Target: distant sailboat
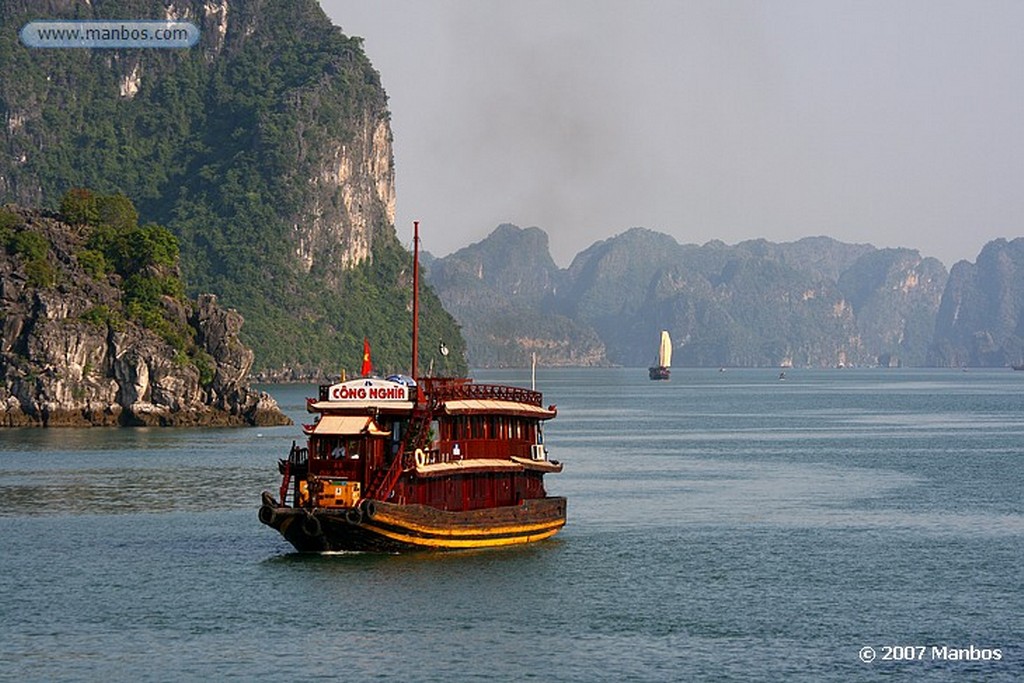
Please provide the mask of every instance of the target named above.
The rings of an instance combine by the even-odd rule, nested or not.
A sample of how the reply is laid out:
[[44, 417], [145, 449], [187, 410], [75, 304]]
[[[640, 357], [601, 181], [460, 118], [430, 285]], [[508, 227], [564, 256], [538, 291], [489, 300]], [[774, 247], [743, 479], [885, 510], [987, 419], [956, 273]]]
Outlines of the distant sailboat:
[[661, 338], [658, 357], [658, 365], [649, 368], [649, 376], [651, 380], [666, 380], [670, 379], [670, 371], [672, 348], [670, 337], [668, 332], [664, 330], [661, 333]]

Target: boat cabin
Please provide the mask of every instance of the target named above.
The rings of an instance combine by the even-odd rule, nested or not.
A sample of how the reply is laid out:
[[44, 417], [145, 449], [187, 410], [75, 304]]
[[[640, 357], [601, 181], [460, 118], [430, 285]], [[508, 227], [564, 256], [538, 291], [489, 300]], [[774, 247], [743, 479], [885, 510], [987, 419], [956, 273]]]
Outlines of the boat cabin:
[[[365, 378], [321, 387], [319, 400], [309, 400], [306, 410], [319, 416], [315, 423], [303, 427], [308, 438], [306, 449], [294, 449], [289, 459], [296, 474], [291, 498], [302, 506], [355, 508], [363, 497], [400, 504], [425, 505], [450, 512], [520, 504], [525, 499], [544, 498], [543, 473], [561, 471], [561, 464], [548, 461], [543, 436], [543, 422], [557, 415], [554, 406], [542, 407], [540, 393], [517, 387], [477, 384], [468, 379], [421, 378], [418, 384], [406, 378]], [[282, 490], [283, 500], [288, 484], [287, 475]]]

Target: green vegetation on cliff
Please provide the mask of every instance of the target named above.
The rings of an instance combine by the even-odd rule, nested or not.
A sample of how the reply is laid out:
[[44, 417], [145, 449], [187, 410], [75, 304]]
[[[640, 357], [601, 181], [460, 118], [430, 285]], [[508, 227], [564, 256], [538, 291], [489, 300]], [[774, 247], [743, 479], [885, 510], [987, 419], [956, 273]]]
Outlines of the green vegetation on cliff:
[[[40, 13], [36, 2], [7, 0], [0, 9], [0, 70], [18, 77], [0, 79], [0, 116], [8, 123], [3, 135], [8, 152], [0, 161], [0, 201], [56, 208], [70, 187], [88, 187], [106, 197], [131, 197], [144, 220], [167, 226], [178, 240], [183, 278], [189, 293], [212, 292], [247, 318], [242, 337], [256, 352], [256, 368], [297, 367], [334, 371], [358, 366], [364, 335], [372, 341], [375, 360], [384, 368], [406, 369], [409, 355], [409, 254], [396, 239], [386, 199], [365, 189], [391, 186], [387, 98], [358, 38], [348, 37], [331, 24], [315, 0], [184, 0], [171, 6], [159, 0], [78, 1], [50, 6], [48, 16], [83, 19], [179, 17], [197, 23], [203, 36], [197, 48], [181, 50], [32, 50], [19, 43], [17, 30]], [[422, 311], [424, 331], [447, 341], [455, 367], [464, 367], [464, 346], [457, 326], [427, 290]], [[114, 204], [80, 208], [88, 213], [70, 218], [88, 224], [100, 218], [87, 212], [108, 212], [102, 222], [110, 224], [125, 207]], [[108, 254], [100, 247], [84, 257], [90, 268], [103, 269]]]
[[125, 197], [97, 195], [84, 189], [67, 193], [61, 203], [67, 215], [7, 205], [0, 210], [0, 346], [0, 426], [181, 425], [289, 424], [270, 397], [252, 390], [247, 382], [254, 355], [236, 337], [243, 323], [237, 312], [220, 308], [212, 295], [187, 299], [180, 277], [177, 240], [166, 228], [152, 224], [139, 226], [133, 205]]

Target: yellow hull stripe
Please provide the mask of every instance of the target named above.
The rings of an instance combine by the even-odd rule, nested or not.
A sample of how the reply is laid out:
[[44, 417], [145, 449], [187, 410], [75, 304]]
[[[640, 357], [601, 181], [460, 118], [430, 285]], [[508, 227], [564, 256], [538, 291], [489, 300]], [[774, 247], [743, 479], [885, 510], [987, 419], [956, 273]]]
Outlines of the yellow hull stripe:
[[[564, 525], [564, 519], [552, 520], [530, 524], [514, 525], [508, 525], [462, 529], [431, 527], [396, 518], [383, 512], [378, 512], [375, 516], [373, 522], [380, 522], [407, 529], [411, 531], [438, 536], [460, 537], [486, 536], [512, 534], [519, 534], [550, 529], [553, 525], [557, 529]], [[370, 522], [363, 525], [370, 526], [374, 523]]]
[[541, 533], [483, 539], [427, 538], [407, 535], [370, 524], [364, 524], [364, 527], [380, 535], [405, 543], [420, 546], [438, 548], [467, 548], [488, 547], [521, 544], [542, 540], [554, 535], [561, 528], [561, 524], [554, 528], [549, 528]]

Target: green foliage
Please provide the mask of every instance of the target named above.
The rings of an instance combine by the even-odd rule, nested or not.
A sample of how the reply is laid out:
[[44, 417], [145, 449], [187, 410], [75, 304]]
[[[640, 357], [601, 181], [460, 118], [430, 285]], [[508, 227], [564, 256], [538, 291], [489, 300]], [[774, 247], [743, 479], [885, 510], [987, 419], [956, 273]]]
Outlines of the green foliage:
[[172, 233], [164, 227], [153, 224], [149, 224], [141, 227], [120, 228], [113, 225], [102, 224], [95, 229], [88, 243], [89, 248], [102, 254], [118, 273], [126, 275], [138, 272], [150, 266], [169, 268], [176, 266], [179, 258], [178, 242]]
[[46, 237], [39, 233], [26, 230], [16, 233], [10, 241], [10, 247], [12, 252], [23, 256], [26, 260], [31, 261], [44, 260], [50, 248], [50, 244]]
[[57, 276], [56, 272], [51, 264], [46, 259], [30, 260], [25, 266], [25, 269], [28, 279], [29, 284], [38, 287], [49, 288], [55, 285]]
[[90, 249], [81, 250], [77, 255], [77, 259], [79, 264], [87, 274], [94, 278], [99, 279], [104, 277], [110, 272], [111, 268], [108, 264], [104, 255], [101, 251]]
[[127, 231], [137, 227], [139, 216], [133, 203], [123, 194], [101, 195], [96, 197], [97, 223], [110, 226], [118, 230]]
[[[322, 273], [303, 273], [292, 256], [292, 227], [317, 190], [307, 179], [317, 177], [332, 150], [352, 140], [373, 118], [387, 116], [386, 96], [360, 42], [332, 26], [315, 0], [261, 2], [252, 32], [230, 32], [214, 53], [215, 32], [206, 32], [198, 49], [174, 51], [25, 50], [14, 31], [0, 32], [0, 71], [19, 76], [0, 80], [0, 102], [41, 103], [37, 120], [9, 133], [6, 159], [31, 149], [26, 165], [15, 167], [0, 158], [0, 175], [19, 175], [25, 187], [39, 187], [45, 206], [59, 209], [68, 221], [94, 227], [86, 249], [103, 256], [77, 254], [82, 267], [95, 276], [115, 272], [125, 279], [149, 269], [170, 269], [178, 260], [190, 293], [213, 292], [245, 316], [244, 338], [257, 352], [257, 367], [299, 362], [332, 368], [358, 361], [363, 335], [386, 337], [374, 346], [374, 360], [395, 367], [408, 364], [408, 282], [375, 269], [392, 263], [393, 229], [374, 217], [374, 264], [324, 285]], [[111, 0], [103, 3], [68, 3], [51, 18], [106, 18], [137, 14], [145, 8], [135, 1]], [[454, 352], [459, 334], [453, 320], [433, 304], [425, 304], [425, 325], [439, 325]], [[156, 324], [151, 285], [132, 283], [133, 312]], [[138, 63], [145, 74], [141, 88], [131, 99], [119, 96], [120, 79]], [[20, 26], [33, 17], [17, 3], [3, 14], [11, 26]], [[137, 227], [139, 214], [168, 227], [171, 233]], [[408, 267], [409, 255], [399, 248], [400, 270]]]
[[122, 286], [123, 300], [128, 316], [138, 321], [144, 326], [153, 330], [178, 349], [186, 349], [191, 332], [168, 320], [164, 313], [163, 296], [180, 299], [184, 297], [184, 289], [180, 280], [172, 276], [157, 276], [135, 273], [126, 278]]
[[23, 258], [25, 262], [24, 268], [29, 284], [37, 287], [48, 288], [56, 284], [57, 272], [47, 258], [50, 248], [50, 243], [44, 235], [30, 230], [24, 230], [13, 234], [8, 238], [7, 247], [13, 253]]
[[72, 224], [80, 224], [95, 225], [99, 220], [99, 213], [96, 196], [92, 191], [84, 188], [72, 188], [63, 195], [60, 202], [60, 213], [65, 222]]
[[[395, 242], [375, 246], [371, 260], [343, 273], [339, 291], [325, 291], [315, 278], [290, 280], [296, 292], [290, 299], [286, 290], [272, 289], [273, 299], [255, 283], [234, 283], [240, 292], [244, 287], [263, 305], [250, 304], [249, 310], [263, 308], [262, 315], [248, 315], [240, 336], [259, 353], [262, 368], [295, 365], [338, 372], [345, 367], [350, 375], [360, 367], [363, 337], [370, 340], [374, 369], [384, 374], [409, 371], [411, 358], [411, 255]], [[444, 340], [451, 350], [448, 368], [452, 373], [465, 372], [464, 343], [456, 325], [432, 291], [421, 284], [420, 321], [421, 333], [420, 366], [424, 372], [437, 355], [438, 340]]]
[[92, 307], [80, 315], [81, 319], [94, 325], [101, 327], [108, 326], [115, 330], [122, 330], [124, 325], [124, 320], [120, 313], [106, 305], [102, 304]]
[[15, 233], [13, 229], [24, 223], [20, 216], [16, 213], [5, 208], [0, 208], [0, 248], [6, 248]]
[[199, 373], [200, 384], [205, 387], [210, 385], [213, 381], [215, 376], [216, 366], [215, 360], [207, 353], [199, 349], [196, 349], [190, 359], [193, 365], [195, 366]]
[[160, 303], [160, 298], [162, 294], [160, 283], [157, 278], [136, 273], [128, 277], [122, 284], [123, 300], [130, 314], [134, 317], [133, 311], [137, 313], [143, 310], [152, 309], [159, 313]]

